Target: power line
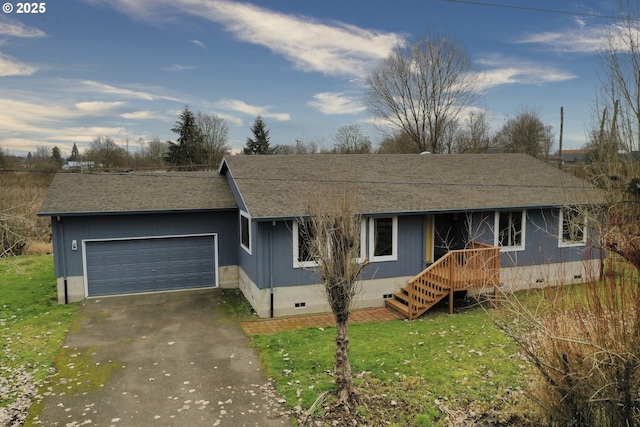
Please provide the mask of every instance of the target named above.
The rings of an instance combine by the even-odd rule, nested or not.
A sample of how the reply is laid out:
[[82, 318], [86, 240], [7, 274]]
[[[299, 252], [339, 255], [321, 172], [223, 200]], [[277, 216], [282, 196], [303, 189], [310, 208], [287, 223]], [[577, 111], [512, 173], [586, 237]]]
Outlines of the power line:
[[439, 0], [444, 2], [457, 3], [471, 5], [509, 9], [529, 11], [545, 13], [550, 13], [597, 18], [612, 19], [618, 20], [625, 19], [629, 19], [635, 21], [639, 21], [640, 19], [628, 18], [620, 16], [596, 14], [596, 13], [577, 12], [555, 9], [539, 8], [535, 7], [519, 6], [484, 2], [480, 2], [468, 0]]

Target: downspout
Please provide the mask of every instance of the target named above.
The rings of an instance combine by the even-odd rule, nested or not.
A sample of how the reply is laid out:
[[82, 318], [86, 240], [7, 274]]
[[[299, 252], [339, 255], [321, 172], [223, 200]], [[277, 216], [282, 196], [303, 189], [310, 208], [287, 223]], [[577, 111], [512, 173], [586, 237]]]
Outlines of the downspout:
[[64, 300], [64, 304], [68, 304], [68, 288], [66, 266], [65, 246], [63, 226], [60, 216], [57, 216], [57, 228], [59, 232], [58, 251], [61, 257], [60, 263], [63, 280]]
[[273, 242], [272, 244], [273, 229], [276, 224], [275, 219], [272, 223], [272, 226], [269, 230], [269, 276], [270, 298], [270, 317], [274, 319], [274, 289], [273, 266]]

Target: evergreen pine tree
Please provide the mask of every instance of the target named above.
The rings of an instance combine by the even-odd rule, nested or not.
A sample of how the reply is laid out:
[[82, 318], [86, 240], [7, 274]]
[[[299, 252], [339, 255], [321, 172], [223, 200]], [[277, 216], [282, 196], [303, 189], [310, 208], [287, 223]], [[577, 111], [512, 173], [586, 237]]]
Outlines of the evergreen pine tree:
[[76, 143], [74, 143], [71, 151], [71, 155], [69, 156], [68, 161], [78, 161], [80, 160], [80, 156], [79, 151], [77, 147]]
[[262, 116], [258, 115], [255, 120], [251, 128], [254, 138], [255, 139], [248, 138], [244, 150], [243, 149], [244, 154], [256, 155], [269, 154], [274, 154], [275, 149], [270, 147], [269, 142], [270, 144], [269, 130], [268, 130]]
[[180, 120], [176, 124], [171, 130], [178, 135], [176, 142], [169, 142], [168, 151], [165, 158], [167, 164], [174, 167], [179, 170], [195, 170], [205, 168], [206, 158], [206, 150], [204, 149], [202, 133], [196, 123], [195, 117], [186, 105], [180, 116]]
[[64, 164], [61, 153], [60, 149], [56, 146], [55, 145], [52, 149], [52, 151], [51, 160], [55, 166], [59, 168], [60, 167]]

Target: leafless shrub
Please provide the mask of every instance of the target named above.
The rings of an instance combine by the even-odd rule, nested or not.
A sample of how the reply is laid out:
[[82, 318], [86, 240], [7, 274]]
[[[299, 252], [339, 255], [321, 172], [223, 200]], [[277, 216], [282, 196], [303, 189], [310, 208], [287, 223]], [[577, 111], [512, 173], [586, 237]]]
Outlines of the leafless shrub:
[[640, 293], [637, 286], [629, 286], [631, 281], [637, 280], [637, 272], [619, 257], [608, 259], [607, 273], [602, 281], [593, 280], [581, 285], [547, 288], [524, 295], [504, 294], [502, 300], [502, 310], [496, 314], [497, 323], [519, 347], [524, 358], [530, 362], [538, 376], [529, 391], [532, 398], [541, 406], [544, 422], [554, 426], [639, 426], [640, 421]]
[[50, 224], [48, 218], [38, 218], [37, 213], [45, 196], [47, 187], [51, 176], [40, 176], [34, 177], [27, 173], [2, 173], [0, 177], [0, 257], [10, 255], [17, 255], [22, 254], [28, 242], [50, 242]]

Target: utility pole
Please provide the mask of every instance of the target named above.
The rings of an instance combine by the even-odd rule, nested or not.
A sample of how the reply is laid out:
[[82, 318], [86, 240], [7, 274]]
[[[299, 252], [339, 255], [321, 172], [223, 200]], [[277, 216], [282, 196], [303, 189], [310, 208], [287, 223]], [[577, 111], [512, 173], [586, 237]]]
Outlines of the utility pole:
[[560, 108], [560, 123], [559, 144], [559, 169], [563, 169], [562, 145], [563, 139], [563, 127], [564, 111], [562, 105]]

